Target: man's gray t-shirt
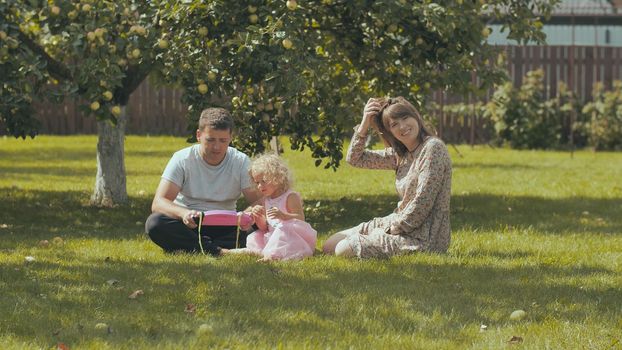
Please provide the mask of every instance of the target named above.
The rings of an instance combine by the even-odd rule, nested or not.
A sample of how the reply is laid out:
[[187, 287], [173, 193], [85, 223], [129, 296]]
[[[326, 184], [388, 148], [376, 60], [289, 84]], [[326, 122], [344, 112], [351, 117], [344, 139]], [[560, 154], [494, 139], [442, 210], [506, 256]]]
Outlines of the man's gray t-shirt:
[[248, 172], [250, 165], [250, 160], [247, 155], [232, 147], [228, 147], [226, 156], [219, 165], [213, 166], [204, 161], [200, 154], [200, 144], [195, 145], [185, 148], [175, 153], [167, 165], [161, 177], [172, 182], [181, 188], [179, 193], [174, 203], [187, 208], [201, 211], [210, 210], [236, 210], [236, 202], [243, 190], [251, 187], [250, 176]]

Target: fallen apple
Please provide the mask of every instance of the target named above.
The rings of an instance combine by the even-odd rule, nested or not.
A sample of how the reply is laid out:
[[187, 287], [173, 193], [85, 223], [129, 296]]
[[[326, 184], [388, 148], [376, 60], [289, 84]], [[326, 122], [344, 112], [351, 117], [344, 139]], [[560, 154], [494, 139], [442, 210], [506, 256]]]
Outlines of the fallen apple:
[[213, 329], [211, 325], [207, 324], [203, 323], [205, 324], [202, 324], [198, 327], [197, 332], [198, 335], [205, 335], [209, 334], [213, 332]]
[[100, 322], [101, 323], [97, 323], [94, 328], [95, 328], [96, 331], [106, 334], [110, 333], [110, 329], [108, 325], [106, 323]]
[[510, 320], [517, 321], [522, 319], [528, 314], [523, 310], [519, 310], [521, 309], [513, 311], [510, 315]]

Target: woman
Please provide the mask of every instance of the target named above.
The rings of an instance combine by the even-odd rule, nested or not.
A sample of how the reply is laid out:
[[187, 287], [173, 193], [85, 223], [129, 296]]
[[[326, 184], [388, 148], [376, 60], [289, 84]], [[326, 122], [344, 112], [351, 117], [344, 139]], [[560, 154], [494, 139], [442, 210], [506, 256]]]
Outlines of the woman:
[[[450, 223], [451, 162], [446, 146], [424, 123], [417, 109], [401, 96], [397, 98], [370, 99], [365, 106], [362, 123], [356, 128], [346, 158], [347, 162], [353, 166], [372, 169], [394, 169], [396, 173], [396, 187], [400, 200], [394, 212], [384, 217], [376, 218], [335, 234], [326, 241], [323, 247], [324, 253], [350, 257], [357, 256], [361, 258], [378, 257], [388, 257], [418, 251], [445, 252], [448, 248], [451, 234]], [[377, 128], [387, 148], [381, 151], [365, 149], [365, 142], [370, 126]]]

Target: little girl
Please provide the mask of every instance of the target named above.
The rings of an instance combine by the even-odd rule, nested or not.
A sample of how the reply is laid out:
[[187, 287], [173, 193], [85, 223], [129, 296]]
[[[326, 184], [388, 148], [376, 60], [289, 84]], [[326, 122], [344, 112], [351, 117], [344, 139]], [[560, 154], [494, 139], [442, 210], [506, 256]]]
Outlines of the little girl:
[[249, 208], [258, 229], [247, 237], [247, 248], [224, 251], [224, 253], [250, 253], [262, 256], [262, 261], [300, 259], [314, 254], [317, 238], [317, 233], [305, 220], [302, 200], [300, 194], [291, 190], [291, 173], [281, 158], [273, 154], [266, 154], [256, 159], [252, 164], [249, 172], [252, 179], [263, 196], [260, 204]]

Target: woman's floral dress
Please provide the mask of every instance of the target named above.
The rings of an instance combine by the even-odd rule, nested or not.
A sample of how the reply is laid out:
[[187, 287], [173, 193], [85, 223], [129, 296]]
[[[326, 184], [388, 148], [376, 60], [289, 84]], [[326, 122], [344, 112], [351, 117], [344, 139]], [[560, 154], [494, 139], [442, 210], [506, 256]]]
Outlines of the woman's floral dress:
[[347, 162], [356, 167], [375, 169], [394, 169], [396, 173], [396, 188], [400, 200], [394, 212], [384, 217], [379, 217], [342, 232], [347, 234], [347, 241], [355, 253], [361, 258], [378, 257], [386, 257], [418, 251], [445, 252], [448, 248], [451, 234], [450, 221], [450, 201], [452, 166], [448, 151], [443, 141], [435, 137], [429, 137], [412, 152], [408, 152], [400, 161], [391, 147], [384, 150], [365, 150], [365, 137], [361, 137], [355, 130], [346, 158]]

